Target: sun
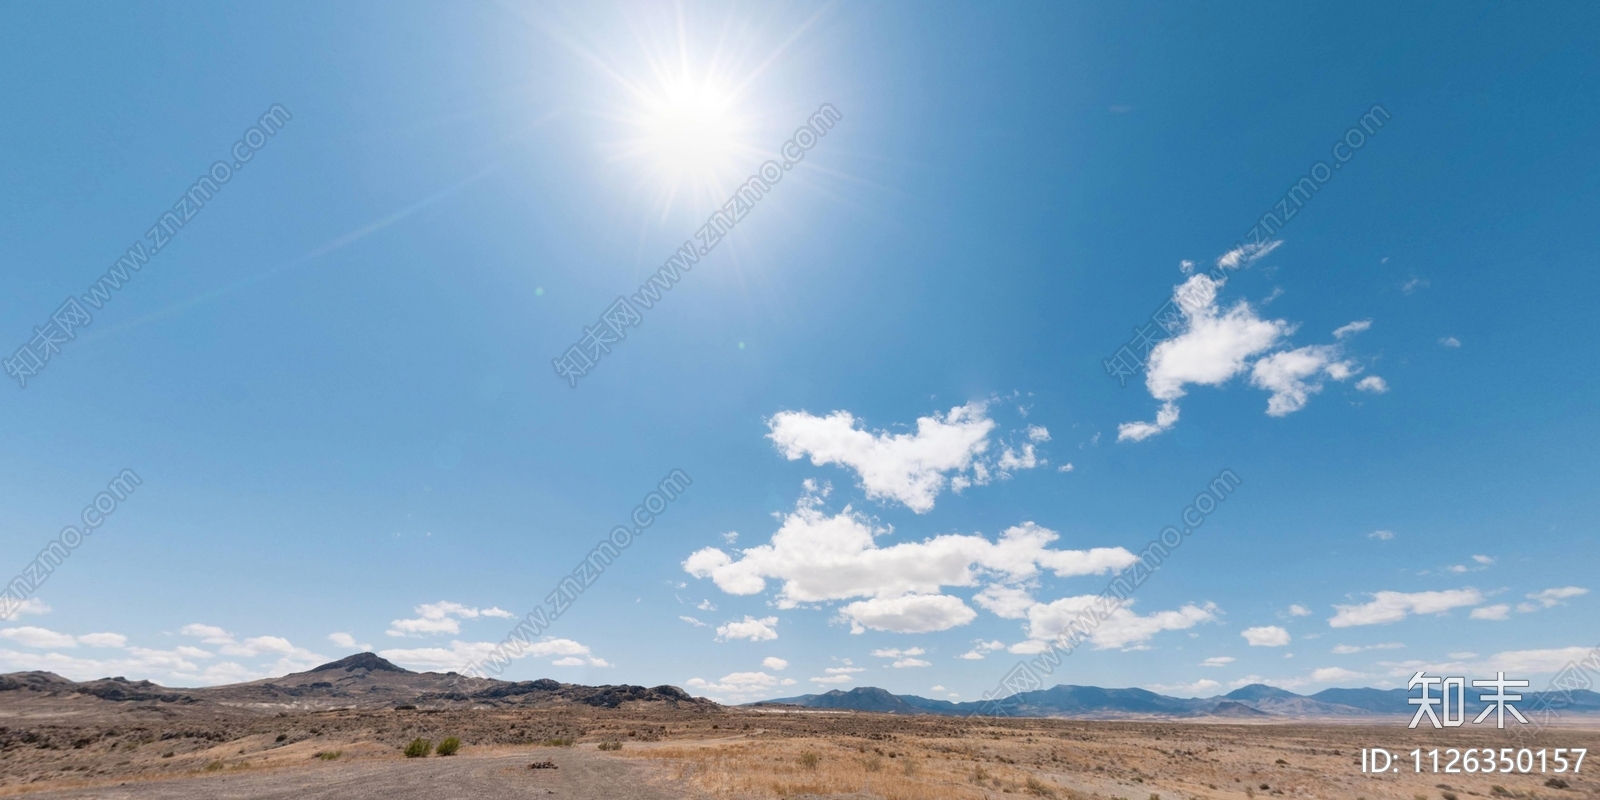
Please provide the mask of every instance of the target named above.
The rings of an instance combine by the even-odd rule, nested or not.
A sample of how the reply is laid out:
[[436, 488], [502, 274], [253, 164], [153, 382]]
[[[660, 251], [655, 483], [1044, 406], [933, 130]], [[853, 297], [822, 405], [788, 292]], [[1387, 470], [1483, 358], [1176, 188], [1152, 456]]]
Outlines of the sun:
[[643, 155], [649, 159], [657, 169], [681, 179], [693, 179], [713, 174], [741, 149], [739, 121], [730, 92], [708, 81], [679, 80], [661, 87], [659, 91], [642, 99], [638, 122], [638, 143]]

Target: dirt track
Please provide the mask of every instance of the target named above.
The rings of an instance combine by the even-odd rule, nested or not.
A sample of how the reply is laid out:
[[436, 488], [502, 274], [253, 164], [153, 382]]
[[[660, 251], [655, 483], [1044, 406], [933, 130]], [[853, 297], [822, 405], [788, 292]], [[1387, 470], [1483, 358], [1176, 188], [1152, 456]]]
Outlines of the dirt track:
[[[522, 753], [418, 759], [378, 759], [346, 763], [320, 763], [297, 767], [136, 782], [22, 794], [30, 800], [294, 800], [305, 798], [349, 800], [505, 800], [529, 798], [564, 798], [568, 800], [678, 800], [700, 796], [695, 791], [664, 778], [664, 772], [648, 764], [581, 749], [533, 747]], [[531, 761], [554, 761], [559, 769], [527, 769]]]

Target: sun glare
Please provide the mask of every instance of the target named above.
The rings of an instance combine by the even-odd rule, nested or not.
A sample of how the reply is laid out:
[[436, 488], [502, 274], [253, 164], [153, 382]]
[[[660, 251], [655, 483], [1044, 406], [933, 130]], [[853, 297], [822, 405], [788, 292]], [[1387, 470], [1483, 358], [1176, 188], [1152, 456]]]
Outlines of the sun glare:
[[664, 88], [658, 95], [646, 99], [640, 119], [641, 144], [645, 154], [657, 168], [681, 178], [692, 178], [711, 176], [739, 150], [737, 120], [727, 93], [707, 83], [694, 84], [687, 81]]

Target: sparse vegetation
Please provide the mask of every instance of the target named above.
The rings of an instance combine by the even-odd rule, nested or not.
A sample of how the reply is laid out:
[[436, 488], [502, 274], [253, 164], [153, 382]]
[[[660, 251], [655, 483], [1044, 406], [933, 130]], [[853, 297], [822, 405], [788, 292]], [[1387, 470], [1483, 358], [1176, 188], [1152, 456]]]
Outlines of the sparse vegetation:
[[622, 749], [622, 743], [619, 741], [612, 740], [599, 743], [598, 749], [602, 751], [617, 751]]
[[570, 737], [556, 737], [545, 739], [539, 742], [540, 746], [553, 747], [570, 747], [574, 745], [576, 740]]
[[820, 759], [817, 753], [808, 751], [801, 754], [799, 758], [799, 764], [807, 769], [816, 769]]
[[203, 770], [207, 772], [213, 772], [223, 770], [226, 766], [224, 762], [220, 760], [214, 760], [204, 765]]
[[459, 750], [461, 743], [460, 739], [454, 736], [450, 736], [442, 740], [434, 751], [440, 756], [453, 756]]
[[418, 758], [427, 756], [432, 750], [432, 741], [418, 737], [412, 740], [404, 749], [404, 755], [408, 758]]
[[1560, 778], [1555, 778], [1553, 777], [1546, 780], [1544, 784], [1546, 787], [1558, 789], [1565, 789], [1569, 788], [1569, 784], [1564, 780]]
[[1028, 775], [1025, 784], [1026, 790], [1031, 794], [1042, 797], [1049, 798], [1053, 798], [1057, 797], [1057, 792], [1055, 788], [1045, 783], [1034, 776]]
[[320, 751], [314, 754], [314, 758], [321, 760], [328, 761], [337, 760], [342, 755], [342, 751], [336, 751]]

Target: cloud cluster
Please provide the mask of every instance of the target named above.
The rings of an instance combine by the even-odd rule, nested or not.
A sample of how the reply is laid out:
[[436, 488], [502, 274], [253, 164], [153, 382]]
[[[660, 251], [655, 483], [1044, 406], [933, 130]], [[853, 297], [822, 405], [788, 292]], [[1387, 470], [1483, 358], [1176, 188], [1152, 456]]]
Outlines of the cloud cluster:
[[974, 402], [951, 409], [946, 415], [934, 414], [917, 419], [915, 433], [897, 433], [867, 430], [848, 411], [836, 411], [821, 417], [802, 411], [779, 412], [767, 420], [768, 437], [785, 457], [793, 461], [809, 456], [813, 465], [839, 465], [855, 471], [867, 498], [899, 502], [919, 514], [931, 511], [938, 495], [947, 488], [956, 491], [1046, 463], [1036, 455], [1034, 442], [1048, 441], [1048, 432], [1040, 425], [1027, 428], [1029, 442], [1016, 447], [1002, 444], [998, 458], [989, 458], [996, 423], [987, 416], [986, 403]]
[[[490, 642], [471, 642], [452, 640], [449, 647], [434, 647], [381, 650], [378, 655], [397, 664], [422, 671], [461, 671], [470, 665], [480, 662], [496, 650], [497, 644]], [[546, 638], [531, 643], [513, 657], [518, 658], [552, 658], [550, 663], [555, 666], [582, 666], [609, 667], [608, 662], [593, 655], [589, 647], [571, 639], [559, 638]]]
[[482, 617], [511, 618], [513, 613], [495, 607], [481, 609], [447, 601], [420, 605], [413, 610], [417, 617], [408, 619], [398, 619], [391, 622], [386, 634], [393, 637], [420, 636], [438, 634], [456, 635], [460, 633], [460, 620]]
[[[787, 515], [769, 543], [730, 554], [713, 546], [697, 551], [682, 563], [685, 571], [698, 578], [708, 578], [729, 595], [754, 595], [766, 590], [768, 578], [781, 582], [776, 604], [781, 608], [831, 601], [856, 600], [840, 609], [841, 618], [857, 632], [867, 629], [912, 633], [942, 630], [971, 622], [977, 615], [962, 599], [942, 593], [942, 588], [975, 586], [986, 580], [1014, 587], [1047, 571], [1059, 577], [1105, 574], [1132, 564], [1137, 558], [1123, 547], [1061, 550], [1048, 547], [1060, 536], [1031, 522], [1008, 528], [994, 541], [980, 535], [947, 534], [919, 541], [880, 546], [875, 539], [890, 533], [848, 507], [834, 516], [823, 512], [820, 498], [810, 493]], [[1011, 609], [1006, 604], [1024, 600], [997, 588], [977, 602], [988, 607]]]
[[[1217, 300], [1226, 280], [1196, 273], [1174, 288], [1173, 300], [1183, 315], [1176, 335], [1157, 344], [1149, 353], [1145, 387], [1161, 405], [1153, 422], [1135, 421], [1119, 425], [1118, 441], [1142, 441], [1174, 427], [1179, 418], [1178, 400], [1186, 395], [1189, 385], [1220, 387], [1248, 371], [1250, 385], [1270, 392], [1266, 413], [1280, 417], [1302, 409], [1327, 380], [1344, 381], [1362, 371], [1359, 364], [1343, 356], [1343, 341], [1371, 327], [1371, 320], [1359, 320], [1337, 328], [1334, 343], [1274, 351], [1296, 328], [1285, 320], [1263, 319], [1244, 299], [1224, 309]], [[1235, 250], [1217, 260], [1220, 267], [1226, 262], [1237, 265], [1264, 255], [1277, 246], [1276, 241], [1244, 255]], [[1358, 390], [1380, 394], [1389, 388], [1382, 378], [1372, 376], [1357, 383]]]
[[1456, 608], [1479, 605], [1485, 598], [1480, 591], [1471, 587], [1453, 590], [1407, 593], [1392, 591], [1381, 591], [1373, 594], [1373, 599], [1367, 603], [1355, 605], [1335, 605], [1336, 615], [1329, 620], [1330, 627], [1340, 628], [1397, 622], [1412, 614], [1440, 614]]

